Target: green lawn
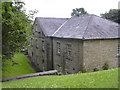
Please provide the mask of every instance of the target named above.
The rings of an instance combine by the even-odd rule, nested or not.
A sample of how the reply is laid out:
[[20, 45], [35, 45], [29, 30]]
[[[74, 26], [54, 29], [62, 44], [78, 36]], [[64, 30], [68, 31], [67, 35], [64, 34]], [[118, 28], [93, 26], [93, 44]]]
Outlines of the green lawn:
[[17, 76], [26, 74], [35, 73], [35, 70], [30, 66], [28, 62], [29, 62], [28, 58], [25, 56], [23, 55], [25, 54], [19, 53], [15, 53], [14, 57], [12, 59], [17, 63], [19, 64], [14, 64], [13, 66], [12, 60], [6, 60], [4, 63], [2, 69], [3, 67], [2, 78]]
[[[70, 75], [54, 76], [45, 76], [29, 78], [20, 80], [5, 82], [3, 84], [3, 88], [118, 88], [118, 69], [113, 69], [109, 70], [101, 71], [89, 73], [78, 74]], [[120, 71], [120, 68], [119, 69]]]

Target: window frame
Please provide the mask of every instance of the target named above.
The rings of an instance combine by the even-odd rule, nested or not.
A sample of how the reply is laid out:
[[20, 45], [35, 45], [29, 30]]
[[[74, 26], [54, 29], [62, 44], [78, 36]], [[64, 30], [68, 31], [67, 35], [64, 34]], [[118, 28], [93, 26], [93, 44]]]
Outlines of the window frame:
[[72, 60], [72, 44], [70, 43], [68, 44], [66, 44], [66, 58], [70, 60]]
[[120, 55], [120, 44], [118, 44], [117, 51], [118, 55]]
[[56, 50], [57, 55], [59, 55], [60, 57], [61, 53], [61, 46], [60, 42], [57, 42], [56, 44], [57, 48], [57, 52]]

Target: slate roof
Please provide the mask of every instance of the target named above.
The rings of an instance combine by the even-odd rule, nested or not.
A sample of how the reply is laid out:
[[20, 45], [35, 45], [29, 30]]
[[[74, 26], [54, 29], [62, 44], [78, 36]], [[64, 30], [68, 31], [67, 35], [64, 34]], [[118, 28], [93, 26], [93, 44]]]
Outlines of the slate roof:
[[69, 19], [67, 18], [49, 18], [41, 17], [37, 17], [36, 19], [39, 25], [42, 29], [45, 35], [48, 36], [52, 36], [52, 33], [53, 35], [55, 31], [67, 20]]
[[104, 39], [115, 38], [119, 38], [118, 35], [118, 26], [120, 26], [116, 23], [106, 19], [99, 17], [95, 15], [83, 15], [79, 17], [73, 17], [71, 18], [63, 24], [62, 25], [52, 36], [52, 37], [67, 38], [83, 39]]

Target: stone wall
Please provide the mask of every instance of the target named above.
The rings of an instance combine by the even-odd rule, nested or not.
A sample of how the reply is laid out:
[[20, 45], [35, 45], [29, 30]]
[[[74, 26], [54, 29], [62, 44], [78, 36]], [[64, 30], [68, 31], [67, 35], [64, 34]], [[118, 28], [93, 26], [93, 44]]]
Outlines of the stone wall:
[[52, 38], [46, 38], [46, 42], [47, 42], [46, 46], [47, 58], [47, 64], [48, 62], [47, 66], [48, 70], [53, 70], [53, 42]]
[[[83, 62], [82, 59], [83, 54], [82, 56], [83, 51], [82, 46], [82, 41], [80, 40], [71, 39], [67, 39], [53, 38], [53, 55], [54, 65], [54, 69], [55, 69], [63, 73], [64, 74], [70, 74], [79, 72], [81, 70]], [[60, 43], [60, 51], [58, 51], [59, 47], [58, 46]]]
[[83, 64], [88, 71], [93, 71], [94, 68], [98, 68], [100, 71], [102, 68], [103, 65], [105, 65], [103, 64], [107, 62], [109, 66], [110, 70], [112, 68], [116, 68], [118, 65], [117, 49], [118, 45], [118, 40], [116, 39], [112, 40], [85, 40], [83, 44], [83, 50], [84, 50], [83, 54], [84, 62]]
[[51, 57], [52, 54], [51, 39], [47, 38], [44, 34], [42, 30], [39, 26], [40, 25], [36, 26], [35, 26], [33, 30], [33, 39], [31, 41], [31, 46], [28, 51], [30, 52], [28, 53], [31, 58], [32, 62], [34, 63], [36, 67], [40, 69], [40, 71], [52, 70], [53, 69], [52, 62], [52, 55]]

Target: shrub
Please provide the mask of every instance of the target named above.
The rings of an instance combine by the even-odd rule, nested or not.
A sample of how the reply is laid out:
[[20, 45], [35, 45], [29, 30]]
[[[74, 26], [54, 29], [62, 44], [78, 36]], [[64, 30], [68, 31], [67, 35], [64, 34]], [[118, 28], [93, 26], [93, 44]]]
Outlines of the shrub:
[[108, 70], [109, 68], [109, 66], [107, 62], [105, 62], [102, 68], [104, 70]]
[[82, 67], [81, 71], [82, 73], [86, 73], [87, 71], [88, 70], [84, 67]]
[[95, 72], [100, 70], [98, 68], [94, 68], [93, 71]]

